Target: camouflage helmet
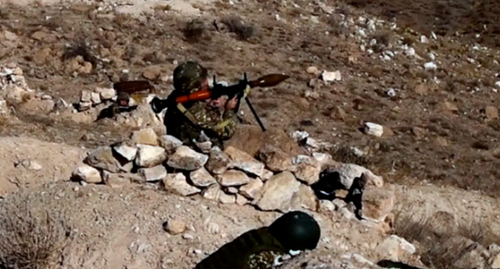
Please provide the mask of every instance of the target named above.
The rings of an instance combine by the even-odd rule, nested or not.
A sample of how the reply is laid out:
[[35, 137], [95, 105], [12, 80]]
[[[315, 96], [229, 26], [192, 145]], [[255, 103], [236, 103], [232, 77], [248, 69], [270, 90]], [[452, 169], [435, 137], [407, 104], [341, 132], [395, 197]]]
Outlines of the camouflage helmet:
[[188, 61], [183, 63], [182, 63], [175, 68], [173, 75], [173, 82], [175, 90], [182, 92], [188, 93], [199, 88], [202, 84], [203, 80], [206, 79], [208, 74], [207, 69], [202, 66], [198, 63], [194, 61]]

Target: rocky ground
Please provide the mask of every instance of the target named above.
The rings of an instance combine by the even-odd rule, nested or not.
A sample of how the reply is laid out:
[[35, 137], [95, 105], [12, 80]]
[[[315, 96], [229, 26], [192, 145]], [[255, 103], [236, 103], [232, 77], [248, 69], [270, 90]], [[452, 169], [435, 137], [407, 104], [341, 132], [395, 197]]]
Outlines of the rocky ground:
[[[500, 61], [494, 3], [427, 3], [423, 1], [408, 6], [400, 1], [177, 1], [23, 1], [2, 5], [0, 12], [0, 191], [3, 214], [2, 243], [15, 238], [7, 232], [14, 227], [27, 229], [25, 241], [41, 236], [53, 258], [48, 268], [192, 268], [195, 263], [244, 231], [271, 223], [280, 213], [294, 208], [308, 211], [319, 220], [323, 235], [319, 247], [290, 262], [285, 268], [379, 268], [375, 264], [382, 259], [398, 260], [422, 268], [500, 268], [498, 226], [498, 166], [500, 159], [498, 104]], [[171, 92], [171, 74], [177, 63], [189, 59], [198, 60], [222, 81], [238, 81], [246, 71], [251, 79], [270, 73], [284, 73], [291, 77], [274, 88], [253, 90], [250, 97], [269, 132], [265, 134], [249, 126], [243, 127], [223, 153], [205, 144], [192, 151], [165, 134], [160, 117], [141, 104], [136, 111], [97, 121], [98, 113], [115, 99], [112, 82], [145, 78], [153, 83], [160, 98]], [[369, 173], [371, 183], [364, 200], [366, 221], [358, 221], [353, 215], [351, 207], [340, 197], [331, 202], [316, 200], [311, 187], [325, 167], [339, 171], [345, 190], [362, 171]], [[27, 212], [58, 214], [54, 230], [34, 232], [30, 221], [37, 220]], [[257, 125], [247, 105], [243, 105], [240, 117], [244, 124]], [[0, 244], [0, 256], [8, 252], [10, 244]], [[25, 220], [24, 226], [8, 217], [13, 215]], [[309, 135], [303, 148], [296, 139]]]

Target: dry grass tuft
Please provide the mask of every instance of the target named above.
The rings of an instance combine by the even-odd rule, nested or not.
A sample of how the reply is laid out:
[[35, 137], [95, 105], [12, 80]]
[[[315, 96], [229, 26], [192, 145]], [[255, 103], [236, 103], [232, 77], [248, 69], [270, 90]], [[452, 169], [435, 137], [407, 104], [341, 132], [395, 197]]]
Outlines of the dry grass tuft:
[[31, 197], [22, 197], [18, 196], [4, 201], [0, 201], [0, 268], [5, 269], [37, 269], [52, 268], [59, 258], [62, 250], [64, 249], [69, 232], [67, 228], [63, 222], [64, 218], [60, 212], [36, 209], [37, 201], [30, 199]]
[[388, 47], [391, 41], [391, 33], [387, 31], [380, 31], [382, 32], [378, 32], [373, 35], [370, 40], [374, 39], [375, 41], [376, 39], [376, 44], [372, 46], [373, 51], [379, 53], [381, 52]]
[[4, 115], [0, 115], [0, 126], [7, 126], [9, 122], [9, 120], [8, 116]]
[[456, 262], [460, 260], [470, 251], [479, 245], [486, 248], [491, 244], [500, 242], [500, 236], [494, 233], [491, 227], [491, 222], [486, 219], [472, 219], [466, 222], [456, 219], [454, 215], [450, 213], [439, 211], [431, 215], [426, 215], [419, 218], [414, 217], [414, 211], [412, 209], [397, 212], [394, 224], [394, 233], [399, 236], [404, 238], [410, 242], [418, 242], [418, 253], [421, 257], [422, 262], [430, 268], [451, 269], [456, 267]]
[[227, 16], [229, 17], [222, 18], [221, 21], [228, 29], [230, 32], [235, 33], [240, 40], [246, 40], [253, 36], [255, 34], [255, 30], [254, 26], [245, 24], [242, 20], [242, 19], [236, 16]]
[[342, 24], [343, 20], [342, 17], [338, 14], [333, 14], [327, 18], [328, 31], [332, 34], [336, 36], [339, 36], [347, 33], [347, 28]]
[[130, 28], [131, 26], [131, 17], [129, 14], [119, 13], [120, 14], [115, 14], [112, 20], [112, 22], [118, 26], [118, 28], [124, 29], [126, 28]]
[[89, 62], [94, 66], [96, 66], [98, 61], [97, 57], [94, 55], [96, 55], [90, 45], [86, 42], [82, 40], [75, 42], [66, 48], [66, 49], [62, 57], [64, 61], [69, 60], [78, 56], [81, 56], [85, 61]]
[[172, 10], [172, 9], [171, 5], [167, 5], [169, 4], [165, 5], [157, 5], [153, 8], [155, 12], [163, 12]]
[[8, 20], [10, 17], [10, 12], [8, 12], [8, 8], [12, 7], [11, 6], [7, 4], [4, 4], [0, 5], [0, 19], [4, 20]]
[[340, 145], [340, 146], [333, 147], [333, 149], [329, 152], [333, 159], [334, 160], [338, 162], [355, 164], [366, 167], [370, 166], [371, 162], [367, 155], [363, 154], [357, 153], [355, 149], [354, 149], [349, 146], [344, 145]]
[[203, 19], [197, 18], [196, 18], [187, 22], [185, 26], [182, 30], [185, 37], [189, 42], [197, 42], [201, 40], [205, 35], [207, 29]]

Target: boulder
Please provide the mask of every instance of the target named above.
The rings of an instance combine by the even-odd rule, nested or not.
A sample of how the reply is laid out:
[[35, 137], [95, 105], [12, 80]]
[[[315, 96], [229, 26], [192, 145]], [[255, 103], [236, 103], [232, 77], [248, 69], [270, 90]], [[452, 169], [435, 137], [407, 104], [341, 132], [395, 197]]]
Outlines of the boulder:
[[116, 173], [120, 172], [120, 168], [121, 166], [119, 162], [114, 158], [112, 148], [108, 146], [103, 146], [105, 147], [100, 147], [90, 152], [88, 156], [83, 160], [84, 163], [97, 169], [106, 170], [110, 172]]
[[167, 160], [167, 165], [173, 168], [189, 171], [193, 171], [199, 169], [205, 165], [209, 158], [206, 154], [199, 153], [187, 146], [183, 145], [178, 147], [173, 155]]
[[317, 211], [319, 208], [319, 201], [315, 195], [313, 190], [308, 186], [303, 184], [301, 184], [298, 191], [293, 194], [292, 199], [292, 205], [294, 209], [300, 210], [303, 208], [313, 211]]
[[167, 176], [167, 172], [166, 168], [162, 165], [157, 165], [157, 166], [149, 168], [141, 168], [137, 170], [137, 174], [141, 176], [146, 182], [150, 182], [159, 181], [166, 177]]
[[364, 217], [378, 221], [383, 221], [388, 214], [392, 211], [394, 205], [395, 199], [395, 190], [393, 185], [389, 185], [382, 188], [372, 186], [366, 187], [363, 193], [362, 200], [362, 213]]
[[175, 152], [175, 150], [183, 144], [182, 141], [175, 137], [171, 135], [163, 135], [159, 137], [159, 144], [166, 150], [168, 154], [171, 154]]
[[224, 145], [226, 148], [230, 146], [245, 152], [251, 156], [255, 157], [264, 146], [266, 144], [277, 147], [290, 156], [294, 156], [300, 154], [306, 154], [305, 150], [299, 147], [295, 141], [284, 131], [282, 129], [270, 128], [263, 133], [259, 126], [242, 124], [238, 126], [234, 134], [231, 139], [225, 141]]
[[200, 167], [202, 168], [190, 172], [190, 176], [189, 177], [191, 181], [195, 186], [200, 187], [207, 187], [217, 182], [215, 178], [203, 167]]
[[275, 146], [269, 144], [265, 144], [263, 148], [259, 150], [258, 155], [258, 159], [262, 161], [269, 170], [273, 172], [291, 171], [295, 171], [296, 169], [292, 162], [292, 158], [282, 150]]
[[72, 178], [75, 180], [83, 181], [87, 183], [98, 183], [102, 182], [102, 179], [100, 174], [98, 170], [95, 168], [88, 165], [84, 165], [77, 167], [72, 173]]
[[132, 132], [131, 139], [137, 144], [144, 144], [148, 145], [157, 146], [159, 145], [158, 138], [158, 137], [155, 131], [151, 128], [145, 128], [140, 130]]
[[236, 168], [244, 171], [250, 174], [261, 177], [263, 176], [265, 167], [264, 164], [257, 160], [246, 152], [239, 150], [230, 146], [225, 149], [225, 152], [229, 157], [231, 161], [228, 167], [231, 168]]
[[212, 173], [213, 174], [221, 174], [226, 171], [231, 161], [228, 155], [222, 151], [219, 147], [213, 147], [211, 151], [210, 152], [208, 161], [206, 164], [206, 169]]
[[250, 178], [243, 172], [238, 170], [232, 170], [232, 169], [226, 171], [220, 175], [216, 176], [219, 183], [222, 186], [228, 187], [233, 186], [239, 186], [244, 185], [250, 182]]
[[135, 160], [135, 164], [139, 167], [143, 167], [148, 168], [156, 166], [164, 162], [167, 158], [167, 154], [164, 148], [157, 146], [148, 145], [144, 144], [138, 144], [138, 149], [137, 154]]
[[181, 173], [177, 173], [173, 174], [168, 174], [163, 180], [164, 186], [167, 191], [183, 196], [188, 196], [202, 192], [201, 191], [201, 190], [191, 185], [186, 181], [186, 177]]
[[256, 199], [260, 196], [264, 183], [259, 179], [251, 179], [248, 183], [240, 187], [239, 191], [244, 197], [249, 199], [252, 200]]
[[263, 187], [261, 196], [256, 205], [259, 209], [267, 211], [276, 210], [283, 212], [288, 212], [291, 208], [291, 200], [295, 192], [299, 191], [300, 182], [296, 180], [292, 173], [288, 171], [285, 171], [275, 175], [271, 179], [267, 180]]

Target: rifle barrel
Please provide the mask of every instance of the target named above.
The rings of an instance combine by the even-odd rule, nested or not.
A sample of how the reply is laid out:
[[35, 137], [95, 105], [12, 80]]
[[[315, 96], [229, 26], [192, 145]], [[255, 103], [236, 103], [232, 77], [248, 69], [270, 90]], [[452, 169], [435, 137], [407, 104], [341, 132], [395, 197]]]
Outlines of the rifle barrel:
[[270, 74], [261, 77], [255, 80], [249, 82], [249, 83], [252, 88], [255, 87], [271, 87], [276, 85], [290, 77], [288, 75], [276, 74]]

